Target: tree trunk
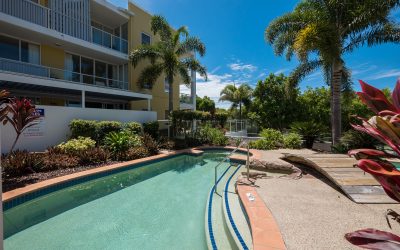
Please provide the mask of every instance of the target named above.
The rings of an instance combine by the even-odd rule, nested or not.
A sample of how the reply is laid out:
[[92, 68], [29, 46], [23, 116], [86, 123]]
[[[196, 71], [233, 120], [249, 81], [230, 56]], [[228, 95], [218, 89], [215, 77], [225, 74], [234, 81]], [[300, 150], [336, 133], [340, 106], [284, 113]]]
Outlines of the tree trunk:
[[243, 103], [239, 102], [239, 119], [242, 120], [242, 104]]
[[13, 152], [17, 142], [19, 138], [21, 133], [17, 133], [16, 139], [15, 140], [11, 148], [10, 153], [12, 153]]
[[174, 109], [173, 96], [174, 98], [173, 87], [173, 80], [174, 80], [172, 75], [170, 75], [169, 77], [168, 75], [169, 89], [169, 112], [171, 113]]
[[335, 62], [332, 66], [331, 92], [331, 112], [332, 134], [332, 141], [333, 147], [339, 143], [341, 135], [341, 89], [342, 75], [342, 71], [343, 67], [342, 62]]

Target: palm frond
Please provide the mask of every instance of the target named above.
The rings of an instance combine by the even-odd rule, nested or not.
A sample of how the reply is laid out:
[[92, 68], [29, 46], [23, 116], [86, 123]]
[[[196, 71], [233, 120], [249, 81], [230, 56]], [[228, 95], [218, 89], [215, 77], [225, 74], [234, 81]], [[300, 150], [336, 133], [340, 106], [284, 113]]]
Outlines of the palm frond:
[[187, 86], [190, 86], [192, 82], [192, 79], [189, 73], [187, 68], [183, 65], [182, 64], [178, 67], [178, 71], [183, 83]]
[[182, 35], [186, 38], [189, 36], [188, 28], [185, 26], [180, 27], [174, 34], [173, 41], [173, 42], [175, 46], [178, 44], [179, 40]]
[[149, 59], [152, 64], [154, 64], [157, 59], [161, 57], [161, 53], [160, 53], [158, 48], [154, 45], [143, 45], [136, 49], [135, 49], [130, 53], [129, 58], [133, 66], [136, 67], [140, 61], [147, 59]]
[[172, 30], [169, 24], [166, 19], [162, 16], [158, 15], [156, 15], [152, 17], [151, 24], [151, 29], [154, 34], [159, 34], [161, 38], [162, 41], [167, 41], [171, 39], [172, 35]]
[[293, 88], [297, 87], [298, 83], [308, 75], [314, 71], [319, 67], [323, 66], [323, 62], [320, 60], [314, 60], [312, 61], [303, 62], [298, 66], [296, 67], [294, 71], [291, 72], [286, 88], [289, 90]]
[[162, 63], [155, 63], [157, 64], [153, 64], [146, 67], [144, 69], [141, 73], [138, 79], [138, 85], [141, 87], [149, 86], [151, 89], [152, 87], [163, 72], [164, 68]]
[[237, 101], [236, 98], [235, 93], [237, 90], [236, 86], [229, 84], [231, 85], [226, 85], [222, 91], [221, 89], [219, 101], [228, 101], [234, 103], [238, 102]]
[[199, 38], [195, 37], [189, 37], [183, 41], [178, 47], [177, 52], [178, 55], [183, 55], [187, 54], [191, 52], [197, 52], [202, 57], [204, 56], [206, 52], [206, 48], [204, 44]]
[[207, 70], [204, 66], [203, 67], [197, 59], [193, 58], [186, 58], [181, 62], [184, 66], [186, 68], [190, 70], [198, 72], [203, 78], [204, 76], [205, 81], [209, 80], [208, 79]]

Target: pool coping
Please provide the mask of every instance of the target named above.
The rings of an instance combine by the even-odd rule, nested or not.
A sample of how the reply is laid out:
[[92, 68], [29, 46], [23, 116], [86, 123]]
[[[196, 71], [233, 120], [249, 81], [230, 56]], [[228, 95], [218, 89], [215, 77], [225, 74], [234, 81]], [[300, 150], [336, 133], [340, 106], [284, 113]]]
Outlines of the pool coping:
[[[279, 226], [271, 212], [266, 205], [259, 195], [255, 187], [251, 186], [243, 185], [237, 185], [237, 189], [239, 197], [242, 203], [250, 223], [251, 233], [252, 233], [253, 249], [256, 250], [286, 250], [286, 248]], [[250, 200], [248, 196], [250, 194], [253, 196], [254, 200]]]
[[[2, 194], [2, 201], [7, 202], [34, 192], [47, 188], [60, 184], [69, 182], [74, 180], [93, 175], [103, 173], [109, 172], [113, 170], [119, 169], [135, 165], [146, 163], [157, 160], [161, 160], [169, 157], [187, 154], [196, 156], [201, 155], [204, 151], [211, 150], [216, 150], [220, 149], [225, 150], [232, 150], [236, 147], [226, 146], [201, 146], [195, 148], [173, 151], [135, 160], [114, 164], [92, 169], [79, 172], [54, 178], [50, 179], [6, 192]], [[252, 157], [259, 157], [259, 153], [255, 151], [250, 150]], [[247, 151], [247, 149], [240, 148], [239, 151]]]

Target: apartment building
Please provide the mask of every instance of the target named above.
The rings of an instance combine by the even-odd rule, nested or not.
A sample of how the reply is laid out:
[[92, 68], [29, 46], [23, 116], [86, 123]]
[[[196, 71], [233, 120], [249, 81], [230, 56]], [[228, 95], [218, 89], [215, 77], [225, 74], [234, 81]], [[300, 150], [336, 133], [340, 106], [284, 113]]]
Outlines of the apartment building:
[[[0, 89], [8, 89], [14, 96], [29, 97], [38, 107], [60, 112], [81, 114], [75, 118], [107, 119], [136, 120], [140, 122], [166, 119], [168, 107], [168, 84], [162, 76], [151, 89], [140, 88], [137, 81], [144, 64], [135, 68], [129, 63], [128, 52], [142, 44], [154, 43], [157, 39], [150, 30], [151, 15], [130, 1], [127, 9], [117, 7], [104, 0], [0, 0]], [[174, 86], [174, 107], [179, 108], [179, 81]], [[193, 73], [192, 91], [195, 91], [195, 74]], [[68, 119], [74, 118], [72, 114]]]

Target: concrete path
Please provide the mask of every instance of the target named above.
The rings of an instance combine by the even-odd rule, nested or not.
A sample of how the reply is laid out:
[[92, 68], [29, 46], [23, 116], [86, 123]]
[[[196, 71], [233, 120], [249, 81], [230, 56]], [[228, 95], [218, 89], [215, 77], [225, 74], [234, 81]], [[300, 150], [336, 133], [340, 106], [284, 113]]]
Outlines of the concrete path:
[[318, 171], [331, 181], [353, 201], [357, 203], [370, 204], [396, 204], [397, 202], [388, 197], [379, 183], [375, 180], [373, 176], [354, 166], [358, 162], [353, 158], [348, 157], [350, 156], [339, 154], [308, 154], [288, 153], [284, 155], [284, 159], [311, 167]]

